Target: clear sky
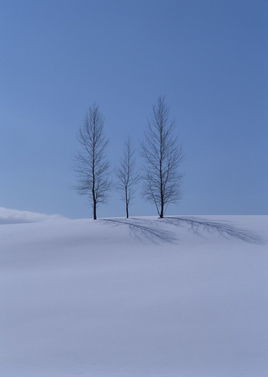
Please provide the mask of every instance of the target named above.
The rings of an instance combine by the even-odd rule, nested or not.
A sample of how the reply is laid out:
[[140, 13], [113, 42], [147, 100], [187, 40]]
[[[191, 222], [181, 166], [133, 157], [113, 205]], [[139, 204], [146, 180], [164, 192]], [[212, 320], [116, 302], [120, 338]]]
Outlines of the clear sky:
[[[105, 117], [105, 129], [110, 141], [108, 155], [114, 169], [117, 165], [124, 141], [129, 135], [136, 145], [137, 153], [153, 104], [159, 95], [165, 95], [173, 118], [176, 122], [185, 156], [182, 170], [185, 175], [182, 200], [169, 212], [189, 214], [268, 214], [268, 89], [267, 60], [268, 2], [263, 0], [112, 0], [45, 0], [0, 0], [0, 206], [5, 207], [51, 213], [59, 213], [73, 217], [84, 217], [91, 213], [86, 198], [79, 196], [73, 188], [76, 183], [73, 158], [78, 148], [76, 134], [84, 119], [88, 106], [94, 102], [98, 103]], [[100, 216], [123, 216], [123, 207], [118, 194], [113, 190], [108, 203], [100, 209]], [[155, 209], [137, 194], [132, 213], [136, 215], [155, 215]], [[142, 167], [141, 160], [137, 158], [138, 167]]]

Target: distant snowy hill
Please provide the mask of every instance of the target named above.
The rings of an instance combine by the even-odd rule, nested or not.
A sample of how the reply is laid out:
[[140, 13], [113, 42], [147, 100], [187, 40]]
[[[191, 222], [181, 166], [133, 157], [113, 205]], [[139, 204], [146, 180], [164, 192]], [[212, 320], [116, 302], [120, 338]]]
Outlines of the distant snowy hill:
[[0, 209], [0, 238], [0, 298], [1, 302], [0, 327], [0, 376], [9, 377], [244, 377], [267, 377], [268, 365], [268, 248], [267, 244], [268, 226], [268, 216], [187, 216], [173, 217], [162, 220], [154, 218], [138, 218], [127, 220], [120, 218], [101, 219], [95, 222], [87, 219], [75, 220], [10, 210]]
[[37, 213], [26, 211], [21, 211], [12, 209], [8, 209], [0, 207], [0, 225], [3, 224], [13, 224], [26, 223], [30, 223], [54, 219], [58, 218], [58, 219], [63, 217], [59, 215], [48, 215]]

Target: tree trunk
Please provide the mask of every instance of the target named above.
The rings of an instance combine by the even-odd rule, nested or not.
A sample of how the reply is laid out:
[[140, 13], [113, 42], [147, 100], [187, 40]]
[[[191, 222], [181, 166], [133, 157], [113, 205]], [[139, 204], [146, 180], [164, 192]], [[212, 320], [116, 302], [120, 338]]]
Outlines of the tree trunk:
[[126, 217], [128, 220], [129, 216], [129, 210], [127, 202], [126, 204]]
[[96, 220], [97, 218], [97, 207], [95, 199], [93, 202], [93, 219]]
[[[163, 193], [162, 182], [161, 183], [161, 188], [160, 192], [161, 190], [160, 207], [160, 218], [163, 218], [164, 216], [164, 205], [165, 203]], [[162, 177], [161, 180], [162, 181]]]
[[126, 217], [128, 220], [129, 216], [129, 204], [128, 191], [126, 186], [125, 188], [125, 205]]

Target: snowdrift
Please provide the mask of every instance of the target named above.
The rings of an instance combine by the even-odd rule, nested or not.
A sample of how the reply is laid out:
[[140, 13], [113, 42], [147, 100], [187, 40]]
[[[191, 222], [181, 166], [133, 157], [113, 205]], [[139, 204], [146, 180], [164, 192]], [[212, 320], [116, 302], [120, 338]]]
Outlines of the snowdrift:
[[42, 221], [54, 219], [60, 219], [63, 217], [59, 215], [48, 215], [26, 211], [20, 211], [12, 209], [8, 209], [0, 207], [0, 225], [7, 224], [11, 224], [30, 223]]
[[182, 216], [161, 220], [154, 218], [137, 218], [128, 220], [117, 218], [94, 221], [85, 219], [79, 220], [6, 212], [0, 211], [0, 221], [6, 225], [0, 227], [0, 292], [1, 304], [0, 327], [0, 375], [7, 377], [251, 377], [267, 377], [268, 365], [268, 276], [267, 272], [268, 260], [267, 234], [268, 216], [202, 216], [198, 217]]

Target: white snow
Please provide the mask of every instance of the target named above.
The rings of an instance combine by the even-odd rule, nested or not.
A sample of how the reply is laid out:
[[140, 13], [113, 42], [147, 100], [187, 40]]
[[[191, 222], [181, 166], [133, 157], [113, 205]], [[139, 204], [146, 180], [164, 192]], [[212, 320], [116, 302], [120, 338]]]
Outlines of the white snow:
[[99, 220], [95, 222], [86, 219], [76, 220], [17, 212], [0, 209], [0, 297], [1, 301], [0, 322], [0, 376], [7, 377], [260, 377], [268, 377], [268, 249], [267, 244], [268, 216], [208, 216], [171, 218], [163, 221], [153, 218]]
[[12, 209], [8, 209], [1, 207], [0, 208], [0, 225], [3, 224], [13, 224], [26, 223], [30, 223], [48, 220], [48, 219], [52, 219], [63, 218], [62, 216], [58, 215], [48, 215], [26, 211], [20, 211]]

